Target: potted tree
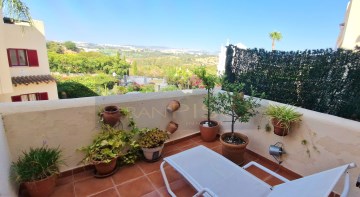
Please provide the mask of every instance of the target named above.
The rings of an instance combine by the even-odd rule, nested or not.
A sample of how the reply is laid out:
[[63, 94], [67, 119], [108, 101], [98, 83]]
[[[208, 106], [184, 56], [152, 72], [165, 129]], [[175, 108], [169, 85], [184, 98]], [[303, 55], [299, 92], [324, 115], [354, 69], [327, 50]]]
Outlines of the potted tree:
[[205, 120], [200, 122], [199, 127], [201, 135], [202, 140], [209, 142], [215, 140], [217, 135], [219, 131], [219, 126], [218, 122], [210, 119], [212, 111], [213, 108], [211, 106], [213, 102], [212, 100], [213, 90], [216, 84], [217, 78], [217, 77], [218, 76], [207, 73], [205, 68], [206, 67], [202, 66], [195, 70], [195, 74], [201, 79], [204, 86], [207, 91], [207, 97], [205, 97], [203, 102], [207, 107], [207, 120]]
[[35, 197], [45, 197], [49, 196], [53, 193], [56, 183], [57, 174], [59, 173], [59, 166], [65, 163], [61, 158], [61, 151], [59, 147], [55, 148], [51, 148], [44, 146], [40, 148], [30, 148], [30, 152], [25, 152], [20, 156], [16, 162], [13, 162], [11, 167], [13, 179], [19, 183], [23, 183], [28, 192], [30, 196]]
[[301, 116], [303, 115], [297, 112], [296, 112], [294, 108], [289, 106], [283, 105], [269, 105], [264, 113], [271, 118], [270, 119], [274, 127], [274, 134], [281, 136], [285, 136], [289, 133], [292, 124], [301, 121]]
[[86, 154], [82, 162], [87, 163], [94, 164], [96, 171], [95, 176], [99, 176], [104, 177], [112, 174], [115, 170], [117, 162], [117, 158], [121, 155], [125, 154], [124, 150], [125, 144], [123, 141], [124, 137], [124, 131], [114, 128], [109, 125], [103, 125], [101, 133], [99, 133], [90, 145], [85, 147], [79, 148]]
[[[259, 101], [261, 100], [252, 96], [256, 94], [252, 90], [251, 96], [245, 97], [243, 92], [244, 84], [224, 84], [223, 87], [226, 91], [213, 96], [213, 103], [212, 107], [215, 112], [230, 116], [231, 118], [231, 132], [224, 133], [220, 136], [220, 140], [222, 144], [222, 151], [223, 155], [235, 163], [240, 165], [245, 161], [243, 156], [247, 145], [248, 145], [249, 141], [248, 137], [245, 135], [240, 133], [234, 132], [234, 126], [236, 121], [243, 122], [247, 122], [258, 112], [254, 109], [260, 106]], [[260, 96], [263, 97], [263, 95]]]
[[163, 147], [165, 142], [169, 137], [168, 133], [164, 131], [157, 128], [152, 129], [148, 129], [146, 128], [141, 130], [139, 140], [138, 142], [143, 151], [146, 160], [152, 162], [150, 161], [155, 161], [159, 159], [161, 155]]

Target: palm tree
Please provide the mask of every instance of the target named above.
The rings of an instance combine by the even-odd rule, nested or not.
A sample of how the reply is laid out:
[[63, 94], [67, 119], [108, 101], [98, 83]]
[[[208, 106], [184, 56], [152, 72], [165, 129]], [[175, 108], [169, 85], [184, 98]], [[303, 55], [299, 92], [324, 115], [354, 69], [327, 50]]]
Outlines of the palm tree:
[[275, 50], [275, 41], [280, 41], [282, 39], [282, 35], [281, 32], [274, 31], [274, 32], [269, 33], [269, 36], [272, 40], [272, 50]]
[[29, 9], [26, 5], [22, 0], [0, 0], [0, 9], [6, 17], [12, 18], [17, 21], [26, 21], [30, 23], [31, 25], [32, 20], [30, 14]]

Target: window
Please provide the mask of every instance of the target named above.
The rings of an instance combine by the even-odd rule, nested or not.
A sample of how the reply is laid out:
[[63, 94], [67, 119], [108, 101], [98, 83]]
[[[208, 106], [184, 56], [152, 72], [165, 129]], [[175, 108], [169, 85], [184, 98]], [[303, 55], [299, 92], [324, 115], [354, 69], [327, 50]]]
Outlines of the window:
[[14, 96], [11, 97], [12, 101], [13, 102], [17, 102], [30, 101], [47, 100], [48, 100], [48, 93], [46, 92], [42, 92], [40, 93], [35, 93], [25, 94]]
[[39, 66], [37, 52], [36, 50], [20, 49], [6, 49], [8, 50], [8, 54], [9, 66], [24, 66], [37, 67]]

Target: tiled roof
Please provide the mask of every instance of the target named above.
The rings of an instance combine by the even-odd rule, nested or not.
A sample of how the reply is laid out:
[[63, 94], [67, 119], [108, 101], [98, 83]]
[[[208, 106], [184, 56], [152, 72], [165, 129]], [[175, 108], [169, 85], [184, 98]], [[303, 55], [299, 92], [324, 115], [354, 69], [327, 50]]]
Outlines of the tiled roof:
[[48, 83], [53, 81], [55, 82], [56, 80], [50, 75], [33, 75], [29, 76], [22, 76], [12, 77], [12, 84], [16, 86], [19, 85], [23, 84], [26, 85], [31, 84]]

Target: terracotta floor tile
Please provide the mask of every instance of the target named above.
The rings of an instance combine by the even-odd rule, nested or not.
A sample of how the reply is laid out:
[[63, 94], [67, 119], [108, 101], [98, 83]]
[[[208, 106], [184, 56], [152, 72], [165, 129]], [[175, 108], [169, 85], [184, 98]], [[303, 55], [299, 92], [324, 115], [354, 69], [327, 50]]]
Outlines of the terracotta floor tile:
[[103, 191], [94, 195], [89, 196], [91, 197], [119, 197], [119, 196], [115, 188], [110, 188], [110, 189]]
[[86, 196], [100, 192], [110, 188], [114, 186], [112, 182], [111, 177], [101, 179], [91, 178], [79, 181], [74, 183], [75, 191], [77, 197], [81, 197]]
[[220, 154], [222, 154], [222, 145], [218, 145], [220, 146], [213, 147], [212, 150]]
[[198, 143], [207, 147], [207, 148], [211, 148], [210, 149], [215, 147], [221, 145], [220, 141], [218, 139], [212, 142], [208, 142], [202, 141], [196, 142]]
[[279, 169], [279, 165], [275, 163], [271, 162], [273, 163], [271, 163], [268, 161], [261, 158], [260, 157], [257, 161], [256, 159], [256, 162], [273, 171], [278, 171]]
[[[147, 175], [156, 188], [161, 188], [165, 186], [165, 184], [162, 175], [160, 171], [157, 171]], [[169, 182], [170, 183], [175, 182], [173, 181], [179, 180], [183, 178], [181, 174], [179, 174], [176, 170], [169, 166], [164, 168], [165, 170], [166, 175]]]
[[50, 196], [53, 197], [75, 197], [74, 190], [74, 188], [73, 183], [67, 183], [69, 184], [58, 185], [55, 189], [54, 193]]
[[[171, 189], [177, 197], [186, 197], [193, 196], [196, 192], [196, 190], [189, 184], [183, 179], [180, 179], [170, 184], [170, 187]], [[160, 189], [159, 190], [159, 191], [163, 196], [170, 197], [166, 188], [164, 187]]]
[[273, 176], [270, 176], [264, 180], [265, 182], [272, 186], [278, 185], [283, 183], [284, 182], [280, 180]]
[[156, 191], [153, 191], [149, 193], [142, 196], [143, 197], [162, 197], [162, 196], [159, 192], [155, 190]]
[[289, 173], [288, 171], [284, 170], [281, 168], [276, 172], [279, 174], [290, 180], [293, 180], [301, 178], [300, 176], [293, 173]]
[[89, 170], [85, 171], [84, 171], [74, 174], [73, 177], [74, 182], [86, 179], [93, 177], [93, 171]]
[[164, 158], [178, 153], [182, 152], [180, 149], [178, 150], [174, 150], [163, 154], [163, 156]]
[[120, 168], [112, 177], [112, 178], [114, 181], [115, 185], [117, 185], [129, 180], [137, 178], [144, 175], [144, 174], [140, 168], [136, 165], [128, 165], [130, 166], [125, 166]]
[[164, 155], [164, 153], [176, 150], [178, 150], [178, 148], [175, 144], [171, 144], [169, 145], [165, 145], [163, 150], [162, 152]]
[[149, 193], [155, 190], [155, 189], [147, 178], [145, 176], [140, 178], [139, 178], [122, 184], [116, 187], [121, 196], [128, 197], [139, 197]]
[[190, 144], [186, 146], [178, 148], [180, 149], [178, 150], [184, 151], [195, 147], [199, 145], [198, 143], [192, 143], [194, 144]]
[[255, 176], [262, 180], [263, 180], [269, 177], [271, 175], [267, 173], [259, 168], [254, 166], [251, 166], [246, 169], [246, 170]]
[[56, 182], [56, 185], [61, 186], [59, 185], [64, 185], [70, 183], [74, 182], [73, 181], [73, 175], [71, 175], [67, 176], [59, 177]]
[[179, 148], [195, 143], [193, 141], [189, 140], [184, 140], [186, 141], [181, 141], [174, 144], [175, 147]]
[[198, 136], [195, 136], [189, 139], [192, 140], [194, 142], [198, 142], [203, 141], [201, 137], [201, 135], [196, 135]]
[[145, 174], [152, 173], [150, 172], [158, 171], [160, 168], [160, 164], [161, 164], [163, 160], [161, 158], [159, 161], [151, 163], [149, 162], [143, 161], [139, 161], [135, 164], [142, 169]]

